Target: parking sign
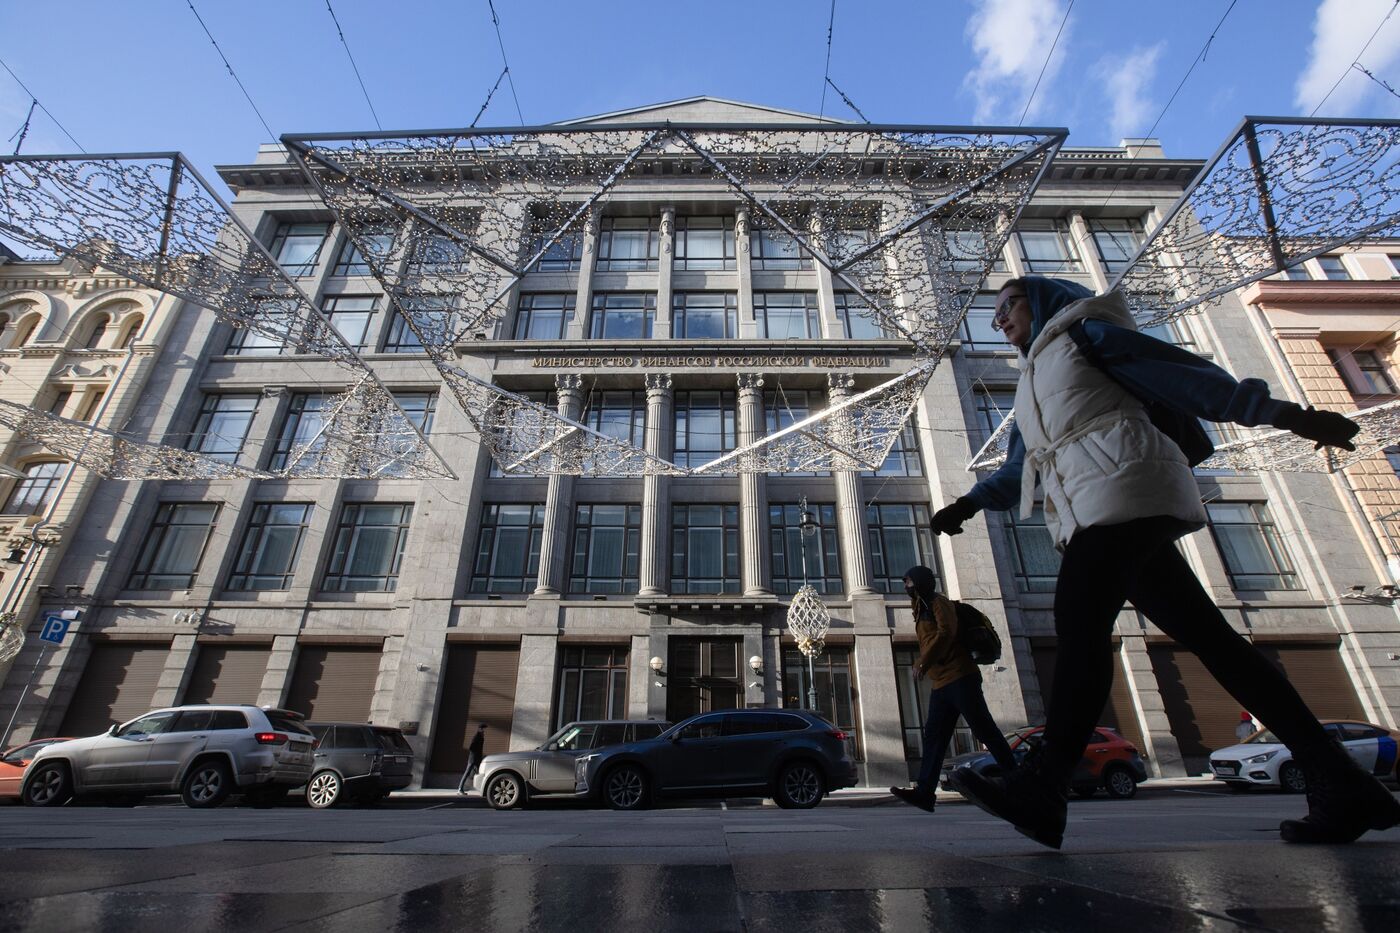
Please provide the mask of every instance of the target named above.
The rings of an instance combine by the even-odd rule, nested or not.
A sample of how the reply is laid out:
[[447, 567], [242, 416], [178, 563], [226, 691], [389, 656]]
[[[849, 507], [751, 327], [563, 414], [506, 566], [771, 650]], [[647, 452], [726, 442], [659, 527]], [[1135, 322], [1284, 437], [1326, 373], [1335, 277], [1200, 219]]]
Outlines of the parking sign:
[[56, 644], [61, 644], [65, 636], [71, 621], [57, 614], [49, 614], [45, 618], [39, 637], [42, 640]]

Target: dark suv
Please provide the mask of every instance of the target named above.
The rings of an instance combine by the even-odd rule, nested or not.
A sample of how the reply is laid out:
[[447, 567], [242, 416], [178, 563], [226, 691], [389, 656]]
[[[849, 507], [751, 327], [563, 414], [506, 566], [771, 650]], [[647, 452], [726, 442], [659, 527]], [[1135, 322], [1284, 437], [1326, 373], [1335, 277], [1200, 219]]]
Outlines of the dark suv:
[[399, 729], [355, 723], [309, 723], [309, 727], [317, 739], [311, 778], [306, 787], [306, 800], [311, 807], [320, 809], [334, 806], [348, 799], [358, 803], [373, 803], [388, 796], [393, 791], [407, 786], [412, 782], [413, 750]]
[[581, 756], [576, 761], [576, 794], [595, 796], [616, 810], [644, 809], [657, 797], [725, 797], [770, 796], [783, 808], [814, 808], [829, 790], [855, 785], [857, 778], [855, 763], [848, 754], [847, 734], [809, 711], [793, 709], [749, 709], [705, 713], [681, 722], [657, 738], [620, 745]]

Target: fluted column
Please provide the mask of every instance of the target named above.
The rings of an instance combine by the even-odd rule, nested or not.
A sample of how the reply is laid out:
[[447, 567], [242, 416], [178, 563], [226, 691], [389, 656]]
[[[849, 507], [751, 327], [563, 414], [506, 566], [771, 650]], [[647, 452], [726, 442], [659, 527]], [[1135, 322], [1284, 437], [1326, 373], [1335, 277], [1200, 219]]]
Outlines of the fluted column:
[[[567, 535], [574, 503], [574, 477], [552, 473], [549, 478], [544, 517], [543, 538], [539, 562], [535, 595], [557, 595], [562, 589], [561, 577], [567, 551]], [[583, 398], [582, 377], [577, 374], [560, 374], [555, 376], [559, 414], [574, 420], [580, 419]]]
[[[668, 539], [671, 477], [653, 474], [644, 476], [643, 485], [639, 596], [656, 596], [664, 594], [669, 588], [668, 564], [663, 546]], [[648, 373], [645, 378], [647, 405], [645, 432], [645, 448], [648, 454], [670, 460], [674, 428], [672, 377], [669, 373]]]
[[672, 317], [675, 226], [676, 208], [670, 204], [661, 207], [659, 231], [660, 236], [657, 286], [656, 311], [652, 336], [657, 339], [669, 340], [672, 336]]
[[[860, 480], [857, 472], [848, 470], [835, 472], [837, 522], [843, 565], [842, 572], [848, 596], [871, 594], [875, 592], [870, 582], [868, 538], [860, 492]], [[832, 373], [828, 375], [829, 387], [829, 402], [833, 405], [851, 396], [854, 391], [854, 377], [848, 373]]]
[[[755, 472], [740, 472], [740, 520], [743, 588], [745, 596], [771, 595], [768, 574], [765, 510], [767, 502], [766, 489], [766, 474]], [[754, 443], [762, 436], [764, 426], [762, 389], [764, 384], [762, 373], [740, 373], [738, 377], [738, 441], [740, 446]]]

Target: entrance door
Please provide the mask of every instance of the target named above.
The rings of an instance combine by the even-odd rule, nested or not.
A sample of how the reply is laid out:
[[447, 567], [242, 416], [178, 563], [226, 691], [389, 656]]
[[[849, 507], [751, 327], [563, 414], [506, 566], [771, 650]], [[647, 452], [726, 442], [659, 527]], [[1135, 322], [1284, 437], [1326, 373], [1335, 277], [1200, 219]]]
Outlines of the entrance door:
[[667, 718], [673, 723], [704, 712], [742, 707], [743, 684], [740, 672], [741, 638], [706, 638], [672, 637], [668, 643], [669, 664], [667, 692]]

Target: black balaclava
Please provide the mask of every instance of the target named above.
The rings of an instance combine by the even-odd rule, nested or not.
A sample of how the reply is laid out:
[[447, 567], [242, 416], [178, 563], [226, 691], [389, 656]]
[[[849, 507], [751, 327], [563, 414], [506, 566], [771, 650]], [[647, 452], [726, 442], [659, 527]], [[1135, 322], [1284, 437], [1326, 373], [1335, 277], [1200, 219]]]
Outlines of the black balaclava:
[[935, 595], [938, 593], [937, 584], [937, 575], [929, 568], [921, 565], [910, 568], [904, 575], [913, 585], [914, 592], [910, 596], [916, 616], [920, 609], [920, 601], [931, 613]]
[[1032, 319], [1030, 341], [1027, 345], [1027, 350], [1052, 317], [1073, 302], [1093, 296], [1093, 292], [1081, 284], [1068, 280], [1036, 276], [1025, 276], [1020, 281], [1029, 302]]

